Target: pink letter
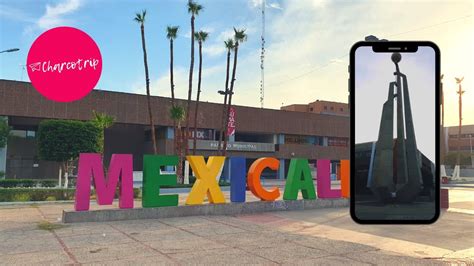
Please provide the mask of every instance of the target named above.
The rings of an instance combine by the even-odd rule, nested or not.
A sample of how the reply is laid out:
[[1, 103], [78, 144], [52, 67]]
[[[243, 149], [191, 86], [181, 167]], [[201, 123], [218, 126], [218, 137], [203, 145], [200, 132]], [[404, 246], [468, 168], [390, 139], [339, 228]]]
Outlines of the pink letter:
[[317, 188], [318, 198], [340, 198], [341, 196], [341, 191], [340, 189], [334, 190], [331, 189], [330, 168], [330, 160], [322, 159], [318, 159], [317, 162]]
[[98, 205], [112, 205], [120, 174], [121, 176], [119, 199], [119, 206], [121, 209], [126, 208], [133, 208], [134, 201], [133, 196], [133, 158], [131, 154], [112, 154], [107, 176], [107, 181], [104, 177], [104, 173], [101, 154], [91, 153], [80, 153], [78, 174], [75, 197], [75, 211], [84, 211], [89, 210], [90, 200], [91, 178], [93, 178], [96, 192], [96, 198]]

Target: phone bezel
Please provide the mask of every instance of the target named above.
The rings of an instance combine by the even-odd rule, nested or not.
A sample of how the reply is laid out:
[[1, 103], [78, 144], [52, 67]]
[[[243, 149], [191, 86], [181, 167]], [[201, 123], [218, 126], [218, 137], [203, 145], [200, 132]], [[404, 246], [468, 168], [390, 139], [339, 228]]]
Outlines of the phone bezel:
[[[350, 122], [350, 172], [352, 177], [354, 177], [355, 161], [355, 106], [354, 108], [355, 98], [354, 92], [355, 86], [355, 54], [357, 49], [361, 47], [370, 47], [377, 52], [398, 52], [403, 53], [416, 51], [421, 46], [431, 47], [435, 53], [435, 105], [439, 108], [435, 108], [435, 158], [435, 213], [432, 219], [426, 220], [362, 220], [357, 217], [355, 211], [355, 181], [350, 177], [350, 214], [352, 219], [359, 224], [431, 224], [437, 221], [440, 215], [440, 177], [439, 179], [440, 168], [440, 106], [440, 50], [435, 43], [428, 41], [389, 41], [367, 42], [356, 42], [351, 48], [350, 53], [350, 104], [350, 109], [351, 113]], [[392, 47], [399, 47], [401, 50], [395, 51]], [[405, 46], [409, 50], [404, 50]]]

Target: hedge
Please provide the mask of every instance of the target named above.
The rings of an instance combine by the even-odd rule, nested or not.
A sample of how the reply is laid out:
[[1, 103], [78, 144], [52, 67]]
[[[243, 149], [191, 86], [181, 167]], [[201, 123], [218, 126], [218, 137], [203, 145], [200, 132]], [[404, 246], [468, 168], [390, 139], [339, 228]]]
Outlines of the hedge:
[[[68, 200], [73, 200], [75, 193], [75, 189], [46, 188], [47, 189], [35, 188], [0, 188], [0, 202], [14, 202], [37, 201], [45, 201]], [[138, 198], [141, 197], [141, 190], [138, 188], [134, 188], [134, 198]], [[91, 198], [95, 198], [95, 191], [91, 189]], [[115, 198], [118, 198], [118, 188], [116, 192]]]
[[54, 179], [1, 179], [0, 182], [0, 188], [12, 188], [16, 187], [20, 188], [30, 188], [39, 187], [52, 188], [58, 185], [58, 180]]

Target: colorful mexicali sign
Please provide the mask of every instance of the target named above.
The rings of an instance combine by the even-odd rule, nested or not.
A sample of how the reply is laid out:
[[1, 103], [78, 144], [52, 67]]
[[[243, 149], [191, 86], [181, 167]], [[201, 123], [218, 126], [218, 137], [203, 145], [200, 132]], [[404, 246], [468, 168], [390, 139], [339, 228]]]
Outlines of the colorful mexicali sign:
[[[133, 158], [131, 154], [113, 154], [108, 171], [105, 177], [101, 154], [85, 153], [80, 154], [77, 185], [76, 184], [75, 211], [84, 211], [89, 210], [91, 185], [93, 180], [96, 191], [96, 198], [98, 205], [111, 205], [118, 185], [119, 185], [119, 208], [133, 208], [134, 203], [133, 192]], [[279, 160], [269, 157], [262, 158], [255, 160], [246, 173], [245, 168], [245, 157], [231, 157], [230, 202], [246, 202], [246, 186], [258, 198], [264, 201], [274, 201], [280, 197], [282, 191], [277, 187], [267, 189], [262, 186], [260, 179], [262, 171], [267, 168], [276, 171], [279, 167]], [[178, 206], [178, 195], [160, 195], [160, 187], [165, 186], [176, 185], [177, 181], [176, 174], [163, 174], [159, 169], [166, 166], [176, 166], [178, 162], [178, 156], [152, 155], [144, 155], [142, 199], [142, 207], [146, 208], [172, 206]], [[209, 203], [220, 204], [227, 202], [217, 182], [217, 176], [224, 164], [225, 156], [210, 156], [206, 162], [204, 156], [186, 156], [196, 177], [196, 180], [186, 200], [185, 205], [202, 205], [207, 196]], [[290, 162], [283, 195], [283, 200], [296, 200], [300, 191], [304, 199], [316, 199], [316, 193], [308, 160], [301, 158], [293, 158]], [[317, 163], [317, 194], [319, 198], [349, 198], [349, 160], [341, 160], [341, 189], [332, 189], [330, 177], [330, 160], [319, 159]]]

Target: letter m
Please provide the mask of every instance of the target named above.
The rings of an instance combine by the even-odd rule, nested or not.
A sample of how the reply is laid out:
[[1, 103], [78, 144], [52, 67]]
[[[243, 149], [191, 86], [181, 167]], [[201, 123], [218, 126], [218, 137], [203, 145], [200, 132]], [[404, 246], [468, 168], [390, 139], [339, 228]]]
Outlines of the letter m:
[[[93, 178], [96, 195], [97, 205], [112, 205], [118, 183], [120, 184], [119, 197], [119, 208], [133, 208], [134, 201], [133, 196], [133, 158], [131, 154], [113, 154], [110, 163], [108, 170], [107, 178], [104, 178], [104, 171], [101, 154], [93, 153], [81, 153], [79, 157], [79, 165], [75, 196], [75, 211], [84, 211], [89, 210], [90, 202], [91, 181]], [[118, 182], [120, 176], [120, 183]]]

